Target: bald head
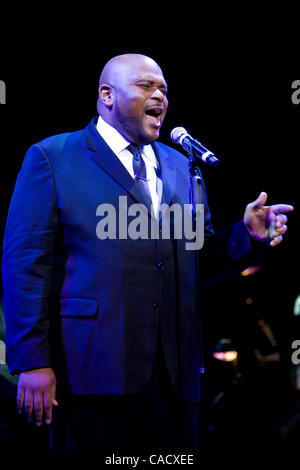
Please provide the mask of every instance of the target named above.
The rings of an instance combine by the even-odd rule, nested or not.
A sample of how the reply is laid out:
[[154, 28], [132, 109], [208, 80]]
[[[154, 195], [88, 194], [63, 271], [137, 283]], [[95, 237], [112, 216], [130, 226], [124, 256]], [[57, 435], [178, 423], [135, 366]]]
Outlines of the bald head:
[[162, 71], [158, 64], [150, 57], [140, 54], [123, 54], [112, 58], [107, 62], [102, 71], [99, 81], [99, 97], [97, 107], [100, 116], [109, 124], [118, 130], [127, 139], [131, 142], [141, 145], [154, 141], [158, 138], [161, 125], [166, 113], [168, 102], [166, 97], [167, 87]]
[[140, 54], [123, 54], [114, 57], [107, 62], [102, 71], [100, 76], [99, 83], [99, 87], [104, 83], [116, 84], [117, 81], [121, 80], [124, 75], [130, 73], [135, 73], [138, 69], [146, 64], [153, 67], [158, 69], [162, 73], [160, 68], [156, 62], [151, 58], [147, 56]]

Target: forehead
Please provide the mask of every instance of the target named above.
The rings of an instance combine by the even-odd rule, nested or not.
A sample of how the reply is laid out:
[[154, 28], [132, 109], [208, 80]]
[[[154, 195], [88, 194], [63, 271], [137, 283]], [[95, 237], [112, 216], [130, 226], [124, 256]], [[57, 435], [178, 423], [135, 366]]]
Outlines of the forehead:
[[139, 80], [146, 80], [156, 82], [160, 82], [166, 85], [166, 82], [164, 78], [163, 73], [160, 67], [153, 60], [149, 59], [144, 59], [146, 60], [137, 61], [134, 63], [127, 63], [124, 72], [125, 72], [125, 76], [129, 82], [133, 83]]

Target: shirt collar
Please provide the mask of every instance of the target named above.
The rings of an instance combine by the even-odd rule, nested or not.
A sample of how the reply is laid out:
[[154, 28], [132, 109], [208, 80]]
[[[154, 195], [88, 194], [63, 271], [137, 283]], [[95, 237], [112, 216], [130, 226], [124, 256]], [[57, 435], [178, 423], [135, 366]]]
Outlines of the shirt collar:
[[[98, 132], [108, 145], [115, 154], [118, 155], [125, 149], [126, 149], [131, 142], [129, 141], [113, 127], [109, 124], [100, 116], [99, 116], [96, 127]], [[144, 145], [142, 149], [142, 154], [148, 159], [149, 159], [154, 168], [158, 167], [157, 166], [156, 158], [151, 145]]]
[[113, 127], [106, 122], [101, 116], [99, 116], [96, 127], [99, 133], [109, 146], [113, 152], [117, 155], [131, 143], [123, 136]]

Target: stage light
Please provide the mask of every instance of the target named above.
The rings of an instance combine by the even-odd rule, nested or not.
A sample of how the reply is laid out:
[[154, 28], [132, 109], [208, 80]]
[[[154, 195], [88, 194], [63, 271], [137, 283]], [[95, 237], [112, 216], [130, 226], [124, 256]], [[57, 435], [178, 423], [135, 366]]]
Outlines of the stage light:
[[237, 351], [229, 351], [225, 352], [214, 352], [212, 356], [221, 361], [227, 362], [231, 362], [235, 360], [237, 357]]
[[253, 275], [261, 270], [263, 266], [262, 265], [259, 265], [255, 266], [250, 266], [241, 272], [240, 275], [243, 277], [245, 277]]
[[238, 354], [233, 345], [231, 339], [220, 339], [214, 346], [211, 351], [212, 352], [212, 356], [218, 360], [225, 362], [232, 362], [237, 360]]

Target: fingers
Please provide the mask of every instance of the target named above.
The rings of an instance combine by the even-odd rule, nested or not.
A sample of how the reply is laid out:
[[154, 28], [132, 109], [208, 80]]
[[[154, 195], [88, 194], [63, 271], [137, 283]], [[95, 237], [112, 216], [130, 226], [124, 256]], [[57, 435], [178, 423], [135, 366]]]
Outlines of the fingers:
[[281, 235], [283, 235], [287, 232], [288, 228], [286, 224], [288, 220], [287, 216], [283, 215], [285, 214], [280, 214], [280, 215], [275, 217], [274, 224], [273, 237], [277, 237]]
[[43, 419], [44, 406], [43, 399], [43, 395], [40, 391], [39, 393], [35, 392], [33, 396], [33, 407], [35, 419], [35, 425], [39, 427], [42, 423]]
[[288, 228], [286, 224], [288, 219], [286, 215], [282, 214], [276, 216], [273, 224], [272, 239], [270, 243], [270, 247], [275, 247], [281, 243], [283, 239], [283, 235], [287, 232]]
[[284, 226], [283, 226], [279, 229], [277, 229], [274, 233], [274, 238], [276, 238], [283, 235], [287, 232], [288, 228], [285, 224]]
[[288, 220], [287, 216], [283, 214], [279, 214], [281, 215], [276, 216], [275, 220], [276, 228], [278, 228], [284, 224], [286, 224]]
[[28, 421], [31, 422], [32, 418], [33, 404], [34, 400], [33, 399], [33, 394], [31, 390], [27, 389], [26, 389], [25, 393], [24, 402], [24, 410]]
[[[33, 392], [29, 389], [25, 390], [23, 404], [24, 402], [24, 411], [28, 421], [30, 422], [34, 419], [36, 426], [40, 426], [43, 422], [44, 406], [43, 392], [36, 392], [38, 391]], [[18, 403], [18, 410], [21, 414], [22, 410], [21, 399], [16, 403]]]
[[278, 245], [282, 242], [283, 238], [281, 235], [276, 237], [270, 242], [270, 246], [273, 247], [274, 247]]
[[51, 390], [52, 394], [52, 405], [54, 406], [58, 406], [58, 403], [56, 399], [56, 383], [53, 383]]
[[[280, 214], [276, 216], [272, 212], [273, 218], [273, 220], [269, 228], [271, 240], [270, 246], [277, 246], [282, 240], [282, 235], [283, 235], [287, 232], [288, 228], [286, 224], [287, 224], [288, 219], [286, 215], [282, 214]], [[276, 239], [276, 244], [275, 242]]]
[[281, 235], [283, 235], [287, 232], [288, 228], [287, 225], [283, 225], [279, 228], [277, 228], [274, 232], [273, 237], [275, 237], [275, 238]]
[[56, 385], [54, 382], [51, 387], [49, 391], [49, 393], [44, 394], [44, 419], [46, 424], [50, 424], [52, 420], [52, 414], [53, 406], [58, 406], [58, 402], [56, 400]]
[[48, 394], [44, 394], [44, 419], [46, 424], [50, 424], [52, 420], [52, 407], [53, 403], [52, 398], [52, 393], [46, 393]]
[[37, 388], [25, 387], [19, 384], [18, 388], [17, 397], [17, 409], [20, 414], [24, 411], [28, 421], [31, 422], [34, 420], [36, 426], [39, 427], [44, 421], [46, 424], [50, 424], [52, 420], [52, 410], [53, 406], [58, 406], [58, 404], [55, 396], [56, 392], [56, 384], [54, 383], [46, 389]]
[[[271, 206], [272, 212], [276, 213], [274, 214], [279, 214], [288, 212], [292, 212], [295, 208], [291, 205], [287, 204], [276, 204]], [[254, 209], [264, 206], [266, 202], [268, 197], [266, 192], [261, 192], [257, 199], [251, 204]]]
[[271, 206], [272, 211], [276, 214], [279, 214], [288, 212], [292, 212], [294, 209], [294, 207], [290, 205], [284, 204], [276, 204]]
[[21, 397], [17, 400], [18, 412], [22, 414], [22, 408], [24, 403], [24, 410], [28, 420], [30, 423], [34, 419], [36, 427], [40, 427], [44, 420], [45, 424], [50, 424], [52, 420], [52, 405], [57, 406], [57, 401], [53, 400], [51, 391], [44, 393], [35, 391], [34, 393], [27, 389], [24, 395], [23, 403]]
[[21, 415], [22, 411], [24, 402], [25, 393], [23, 388], [19, 386], [18, 385], [17, 398], [17, 407], [18, 413], [20, 413]]

